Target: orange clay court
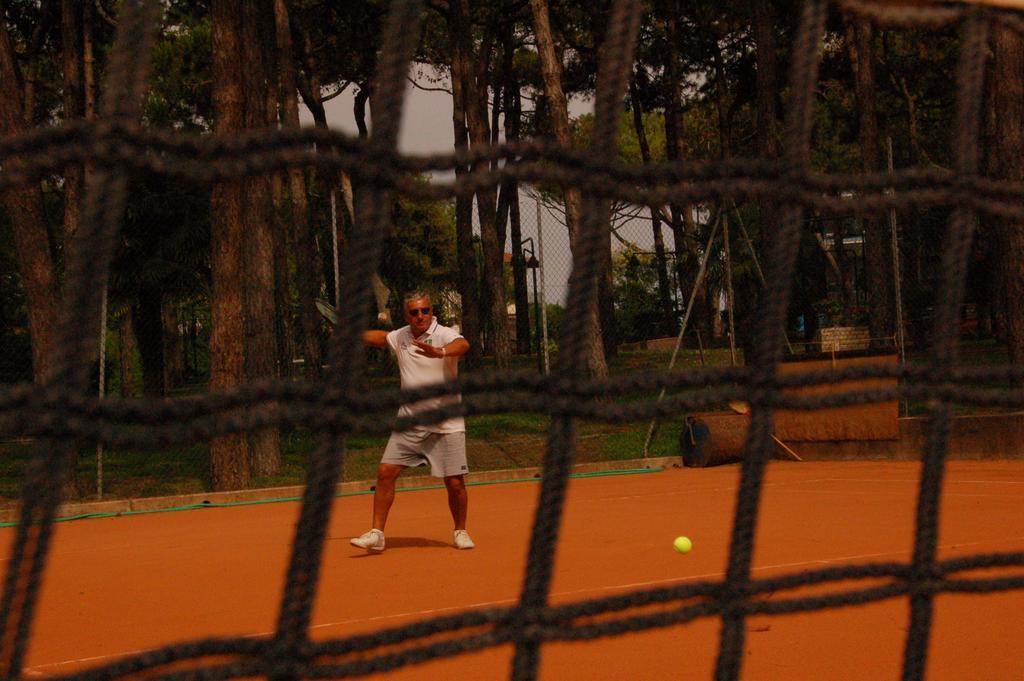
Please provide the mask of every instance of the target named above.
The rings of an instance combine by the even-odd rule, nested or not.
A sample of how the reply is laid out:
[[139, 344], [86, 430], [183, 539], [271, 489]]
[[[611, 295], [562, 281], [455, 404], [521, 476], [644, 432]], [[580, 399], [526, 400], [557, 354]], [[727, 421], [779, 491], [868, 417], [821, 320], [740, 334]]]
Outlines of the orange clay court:
[[[276, 503], [73, 521], [58, 524], [26, 664], [27, 676], [60, 676], [175, 642], [212, 636], [264, 636], [273, 630], [299, 503]], [[400, 492], [388, 524], [388, 551], [367, 555], [347, 541], [365, 530], [370, 510], [370, 496], [339, 497], [330, 524], [311, 636], [317, 639], [339, 638], [478, 607], [511, 605], [519, 595], [538, 483], [524, 482], [472, 486], [469, 526], [478, 548], [460, 552], [451, 547], [450, 519], [443, 489]], [[726, 562], [739, 465], [574, 479], [570, 484], [551, 599], [563, 603], [683, 582], [720, 579]], [[778, 462], [770, 464], [764, 488], [752, 576], [757, 579], [835, 565], [909, 560], [920, 465], [910, 462]], [[804, 614], [749, 618], [743, 679], [898, 679], [909, 612], [905, 597], [861, 606]], [[1018, 680], [1024, 678], [1024, 591], [980, 595], [938, 595], [926, 678], [933, 680]], [[707, 618], [668, 628], [588, 642], [545, 644], [541, 672], [542, 679], [711, 679], [718, 647], [719, 619]], [[948, 464], [942, 499], [940, 557], [1024, 550], [1024, 461], [954, 462]], [[392, 671], [387, 679], [507, 679], [512, 648], [508, 645]], [[671, 549], [674, 536], [689, 535], [695, 548], [684, 556]], [[8, 550], [15, 530], [0, 530]]]

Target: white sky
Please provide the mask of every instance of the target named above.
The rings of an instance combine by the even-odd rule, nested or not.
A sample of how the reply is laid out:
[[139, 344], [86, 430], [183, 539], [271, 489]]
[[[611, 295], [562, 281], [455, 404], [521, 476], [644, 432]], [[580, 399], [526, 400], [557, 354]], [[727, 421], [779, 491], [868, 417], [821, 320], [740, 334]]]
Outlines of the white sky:
[[[409, 84], [407, 91], [398, 144], [401, 154], [422, 155], [451, 152], [455, 146], [452, 119], [452, 100], [450, 94], [440, 91], [427, 91]], [[547, 302], [564, 303], [571, 266], [571, 256], [566, 229], [552, 215], [542, 208], [541, 224], [543, 241], [544, 297]], [[353, 135], [357, 133], [353, 109], [354, 92], [350, 88], [325, 104], [329, 128]], [[649, 220], [636, 220], [618, 230], [620, 236], [646, 250], [653, 250], [653, 239]], [[537, 203], [520, 191], [520, 211], [523, 240], [531, 237], [537, 245]], [[575, 100], [570, 103], [570, 115], [575, 116], [592, 111], [592, 102]], [[673, 249], [671, 233], [663, 229], [667, 249]], [[303, 108], [302, 119], [304, 125], [312, 125], [312, 117]], [[443, 177], [439, 176], [438, 181], [451, 181], [451, 175]], [[531, 302], [533, 301], [532, 280], [529, 284]], [[511, 251], [511, 245], [506, 243], [505, 252]], [[431, 82], [428, 87], [444, 87]], [[613, 249], [619, 243], [613, 239]]]

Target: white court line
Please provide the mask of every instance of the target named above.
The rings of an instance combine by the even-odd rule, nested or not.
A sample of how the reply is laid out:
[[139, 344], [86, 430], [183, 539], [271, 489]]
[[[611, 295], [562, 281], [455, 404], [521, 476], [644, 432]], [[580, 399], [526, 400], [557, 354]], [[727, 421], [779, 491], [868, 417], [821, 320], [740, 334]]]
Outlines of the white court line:
[[1001, 484], [1010, 485], [1024, 485], [1024, 481], [1002, 481], [980, 480], [951, 480], [951, 482], [961, 483], [982, 484], [995, 484], [997, 485]]
[[[726, 487], [707, 487], [669, 490], [664, 492], [648, 493], [632, 495], [599, 497], [592, 500], [589, 503], [619, 500], [624, 500], [655, 497], [662, 496], [674, 496], [682, 494], [690, 494], [704, 492], [734, 492], [738, 489], [738, 485], [734, 484]], [[832, 477], [806, 480], [764, 483], [761, 487], [771, 487], [798, 484], [804, 484], [834, 481]]]
[[[661, 492], [631, 495], [598, 497], [589, 503], [638, 499], [665, 496], [674, 496], [706, 492], [736, 492], [738, 485], [725, 487], [679, 489]], [[856, 482], [876, 484], [885, 483], [902, 483], [919, 485], [920, 479], [873, 479], [851, 478], [815, 478], [817, 479], [797, 480], [781, 482], [764, 483], [761, 488], [802, 485], [826, 482]], [[963, 480], [951, 479], [947, 477], [945, 482], [949, 484], [981, 484], [1004, 485], [1024, 485], [1024, 481]], [[814, 490], [801, 490], [819, 493], [868, 493], [861, 491]], [[943, 496], [989, 496], [987, 495], [969, 495], [965, 493], [947, 493]], [[873, 494], [879, 490], [872, 490]]]
[[[813, 494], [831, 495], [835, 496], [842, 495], [876, 495], [880, 494], [893, 495], [907, 495], [915, 493], [917, 490], [803, 490], [802, 493]], [[1022, 499], [1021, 495], [1015, 494], [981, 493], [947, 492], [942, 493], [943, 498], [958, 497], [979, 497], [993, 499], [1001, 498], [1010, 499]]]
[[[470, 604], [351, 619], [311, 625], [309, 630], [314, 630], [407, 618], [425, 618], [452, 612], [458, 612], [514, 604], [518, 599], [510, 598]], [[602, 592], [626, 590], [724, 577], [725, 571], [719, 571], [690, 576], [570, 590], [550, 593], [552, 597], [561, 597]], [[880, 557], [906, 554], [908, 550], [870, 553], [751, 567], [752, 572], [817, 565], [826, 565]], [[24, 674], [38, 676], [43, 674], [43, 670], [120, 658], [152, 652], [160, 648], [148, 648], [37, 665], [25, 668]], [[988, 544], [995, 540], [958, 543], [940, 546], [940, 549], [958, 548]], [[241, 638], [253, 638], [270, 637], [275, 632], [260, 632], [240, 635]], [[998, 540], [1004, 542], [1024, 541], [1024, 536]]]
[[948, 497], [976, 497], [995, 498], [1018, 499], [1022, 498], [1021, 495], [1011, 494], [999, 494], [991, 493], [987, 494], [975, 493], [944, 493], [943, 496]]
[[[1024, 485], [1024, 481], [973, 480], [963, 480], [952, 478], [947, 475], [944, 479], [945, 482], [953, 484], [982, 484], [1005, 485]], [[824, 481], [847, 482], [865, 482], [870, 483], [893, 482], [900, 482], [917, 484], [921, 481], [918, 479], [872, 479], [850, 478], [825, 478]]]

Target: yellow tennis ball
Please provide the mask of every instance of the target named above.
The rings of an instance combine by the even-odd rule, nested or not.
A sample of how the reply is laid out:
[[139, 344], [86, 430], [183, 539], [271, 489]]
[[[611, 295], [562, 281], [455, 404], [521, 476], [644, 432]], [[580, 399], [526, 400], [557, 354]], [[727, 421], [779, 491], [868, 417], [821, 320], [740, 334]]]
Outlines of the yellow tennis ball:
[[683, 554], [690, 552], [692, 548], [692, 542], [687, 536], [679, 536], [674, 539], [673, 546], [676, 551]]

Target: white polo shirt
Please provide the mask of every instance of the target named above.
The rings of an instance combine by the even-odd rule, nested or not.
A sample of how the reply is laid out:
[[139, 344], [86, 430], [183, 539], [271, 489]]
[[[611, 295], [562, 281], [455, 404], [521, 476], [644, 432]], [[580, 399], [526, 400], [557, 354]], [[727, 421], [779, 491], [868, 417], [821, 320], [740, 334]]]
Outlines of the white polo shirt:
[[[400, 372], [401, 388], [410, 389], [442, 383], [458, 377], [458, 357], [433, 358], [422, 355], [413, 343], [414, 338], [410, 325], [388, 333], [387, 343], [395, 354]], [[428, 329], [418, 340], [439, 348], [447, 345], [461, 336], [456, 330], [439, 324], [435, 317]], [[456, 394], [422, 400], [399, 408], [398, 416], [406, 416], [438, 408], [461, 401], [461, 397]], [[417, 427], [431, 432], [444, 433], [465, 431], [464, 417], [458, 416], [440, 422]]]

